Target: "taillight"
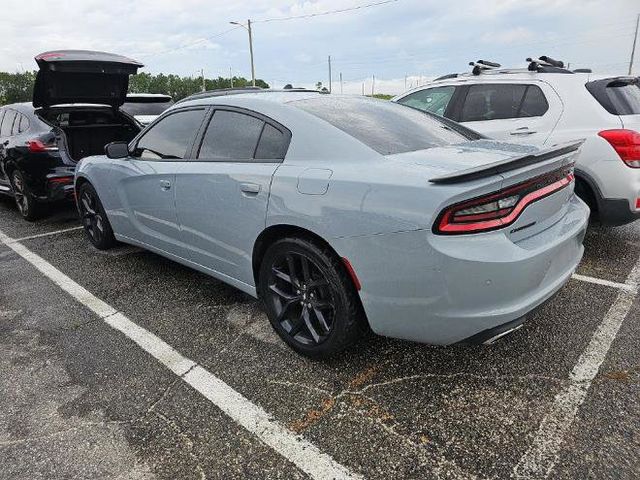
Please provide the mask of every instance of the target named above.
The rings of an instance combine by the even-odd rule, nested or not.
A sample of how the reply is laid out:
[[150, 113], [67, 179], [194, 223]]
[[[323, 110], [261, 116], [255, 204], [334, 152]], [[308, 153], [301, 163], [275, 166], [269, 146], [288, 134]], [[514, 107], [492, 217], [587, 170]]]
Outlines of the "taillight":
[[640, 168], [640, 133], [632, 130], [624, 129], [614, 129], [601, 131], [597, 134], [605, 139], [614, 149], [621, 159], [629, 166], [633, 168]]
[[29, 152], [34, 153], [42, 153], [47, 152], [58, 151], [58, 147], [54, 138], [53, 142], [44, 142], [40, 139], [27, 140], [26, 144]]
[[527, 206], [564, 188], [574, 180], [573, 168], [564, 168], [532, 179], [503, 190], [470, 200], [458, 203], [444, 209], [439, 216], [434, 226], [434, 233], [441, 234], [458, 234], [475, 233], [493, 230], [505, 227], [516, 221], [520, 214]]

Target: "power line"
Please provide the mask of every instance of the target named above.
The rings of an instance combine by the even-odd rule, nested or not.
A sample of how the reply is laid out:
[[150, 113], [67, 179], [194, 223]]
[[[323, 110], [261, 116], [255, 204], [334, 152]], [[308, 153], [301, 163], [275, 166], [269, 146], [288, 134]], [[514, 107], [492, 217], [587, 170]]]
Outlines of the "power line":
[[294, 16], [270, 18], [270, 19], [257, 20], [253, 23], [263, 23], [279, 21], [287, 21], [296, 19], [300, 19], [316, 17], [348, 12], [358, 10], [374, 7], [397, 2], [398, 0], [386, 0], [382, 1], [345, 8], [322, 12], [298, 15]]
[[169, 53], [194, 46], [207, 41], [227, 34], [236, 29], [241, 28], [240, 26], [236, 26], [226, 30], [198, 40], [194, 42], [187, 44], [182, 45], [171, 49], [159, 52], [144, 54], [134, 55], [141, 57], [151, 57], [159, 55], [163, 55]]

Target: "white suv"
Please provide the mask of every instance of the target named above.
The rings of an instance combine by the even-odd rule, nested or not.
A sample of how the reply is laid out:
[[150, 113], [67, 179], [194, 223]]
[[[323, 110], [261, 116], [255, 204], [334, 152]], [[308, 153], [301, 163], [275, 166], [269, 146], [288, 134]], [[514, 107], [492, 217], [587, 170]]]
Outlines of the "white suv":
[[609, 77], [573, 72], [534, 60], [527, 69], [498, 69], [499, 65], [486, 62], [473, 68], [475, 73], [447, 75], [395, 97], [393, 101], [454, 120], [491, 138], [540, 145], [550, 145], [576, 139], [586, 139], [576, 165], [576, 191], [598, 216], [603, 223], [619, 225], [640, 219], [640, 79], [636, 77]]

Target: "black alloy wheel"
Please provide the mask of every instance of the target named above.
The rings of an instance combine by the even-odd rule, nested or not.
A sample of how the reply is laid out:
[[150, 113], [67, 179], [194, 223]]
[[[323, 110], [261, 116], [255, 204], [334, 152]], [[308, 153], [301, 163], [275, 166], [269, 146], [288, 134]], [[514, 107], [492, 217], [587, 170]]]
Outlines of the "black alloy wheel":
[[295, 340], [306, 345], [319, 344], [326, 340], [331, 331], [334, 321], [335, 310], [333, 292], [322, 272], [307, 255], [300, 253], [286, 253], [278, 256], [272, 265], [269, 286], [273, 304], [277, 314], [276, 320], [287, 334]]
[[20, 170], [14, 170], [11, 175], [11, 183], [15, 202], [19, 212], [23, 218], [29, 221], [32, 221], [38, 218], [40, 213], [40, 209], [36, 200], [29, 190], [28, 186], [26, 185], [24, 176]]
[[328, 249], [308, 240], [291, 238], [280, 240], [268, 248], [261, 265], [258, 291], [267, 311], [271, 324], [280, 337], [293, 349], [307, 356], [317, 358], [330, 356], [347, 347], [362, 333], [363, 317], [362, 309], [354, 287], [340, 259]]
[[115, 238], [112, 230], [96, 191], [90, 184], [86, 183], [80, 186], [78, 194], [78, 207], [84, 229], [91, 243], [97, 248], [102, 250], [107, 249], [115, 244]]

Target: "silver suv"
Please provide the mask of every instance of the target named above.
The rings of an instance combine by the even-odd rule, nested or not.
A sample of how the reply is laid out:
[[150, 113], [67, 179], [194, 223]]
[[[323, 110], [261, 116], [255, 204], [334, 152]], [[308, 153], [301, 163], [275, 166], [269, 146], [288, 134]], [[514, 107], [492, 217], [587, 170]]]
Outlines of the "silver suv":
[[538, 60], [530, 60], [529, 68], [517, 69], [501, 69], [499, 65], [480, 61], [473, 64], [473, 73], [447, 75], [395, 97], [393, 101], [449, 118], [492, 138], [536, 145], [551, 145], [582, 138], [586, 140], [576, 164], [576, 190], [605, 224], [620, 225], [640, 218], [640, 82], [638, 77], [610, 76], [595, 75], [589, 72], [566, 70], [561, 62], [543, 57]]

